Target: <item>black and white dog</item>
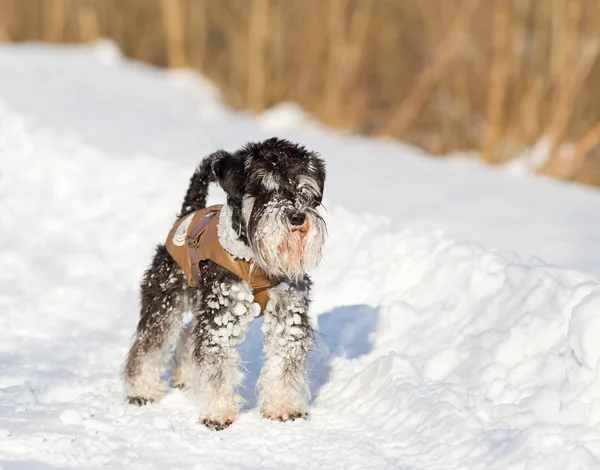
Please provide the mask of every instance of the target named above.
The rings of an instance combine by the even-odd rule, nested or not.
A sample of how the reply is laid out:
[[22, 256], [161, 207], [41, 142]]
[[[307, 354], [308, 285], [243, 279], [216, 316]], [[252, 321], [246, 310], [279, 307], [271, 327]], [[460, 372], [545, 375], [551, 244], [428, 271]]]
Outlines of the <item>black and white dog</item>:
[[[252, 260], [268, 276], [278, 281], [268, 290], [268, 303], [261, 313], [248, 283], [211, 260], [199, 262], [199, 285], [190, 287], [182, 270], [163, 245], [159, 245], [151, 266], [146, 272], [141, 283], [141, 315], [134, 340], [123, 370], [129, 402], [140, 405], [157, 400], [165, 393], [167, 386], [162, 377], [169, 362], [169, 353], [175, 346], [175, 353], [170, 362], [174, 386], [189, 387], [203, 411], [202, 422], [208, 427], [220, 430], [230, 425], [238, 416], [242, 399], [236, 392], [241, 380], [240, 356], [237, 350], [253, 320], [259, 313], [264, 314], [265, 360], [258, 383], [260, 388], [259, 403], [263, 417], [283, 421], [306, 417], [308, 393], [306, 363], [313, 336], [308, 314], [311, 282], [306, 273], [320, 261], [322, 246], [326, 236], [326, 225], [319, 212], [325, 183], [325, 164], [316, 153], [283, 139], [272, 138], [260, 143], [251, 143], [234, 153], [219, 151], [205, 158], [193, 175], [179, 215], [180, 219], [206, 206], [208, 187], [211, 182], [217, 182], [227, 194], [227, 203], [221, 208], [218, 223], [218, 239], [222, 247], [236, 259]], [[183, 316], [186, 311], [193, 312], [194, 322], [191, 332], [183, 331]]]

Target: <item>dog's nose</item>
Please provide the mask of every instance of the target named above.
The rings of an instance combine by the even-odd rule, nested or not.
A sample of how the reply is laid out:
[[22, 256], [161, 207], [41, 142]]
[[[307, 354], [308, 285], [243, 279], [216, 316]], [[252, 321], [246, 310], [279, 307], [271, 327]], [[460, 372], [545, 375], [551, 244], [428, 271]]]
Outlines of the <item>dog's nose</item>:
[[305, 213], [299, 212], [294, 212], [290, 217], [290, 223], [294, 226], [300, 226], [304, 224], [306, 217]]

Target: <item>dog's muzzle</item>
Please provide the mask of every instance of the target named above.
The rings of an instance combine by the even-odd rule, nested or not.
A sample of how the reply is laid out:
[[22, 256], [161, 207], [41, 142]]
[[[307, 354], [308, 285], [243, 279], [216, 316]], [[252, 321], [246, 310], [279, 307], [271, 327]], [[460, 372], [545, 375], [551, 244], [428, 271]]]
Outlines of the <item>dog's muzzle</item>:
[[310, 226], [308, 216], [303, 212], [296, 212], [289, 215], [290, 231], [293, 234], [298, 234], [303, 238], [309, 230]]

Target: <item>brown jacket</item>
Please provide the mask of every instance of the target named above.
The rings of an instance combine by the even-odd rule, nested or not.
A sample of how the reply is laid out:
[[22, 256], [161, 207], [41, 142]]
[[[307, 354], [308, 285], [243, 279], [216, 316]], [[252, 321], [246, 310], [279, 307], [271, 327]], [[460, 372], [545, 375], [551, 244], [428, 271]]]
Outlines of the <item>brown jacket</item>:
[[255, 264], [253, 260], [247, 261], [243, 259], [235, 258], [222, 247], [218, 237], [218, 227], [221, 205], [215, 205], [189, 214], [177, 221], [169, 233], [166, 242], [167, 251], [184, 271], [188, 284], [193, 287], [199, 284], [199, 266], [202, 261], [210, 260], [234, 274], [247, 283], [252, 291], [256, 301], [260, 306], [263, 313], [269, 298], [268, 290], [280, 281], [268, 278], [259, 266]]

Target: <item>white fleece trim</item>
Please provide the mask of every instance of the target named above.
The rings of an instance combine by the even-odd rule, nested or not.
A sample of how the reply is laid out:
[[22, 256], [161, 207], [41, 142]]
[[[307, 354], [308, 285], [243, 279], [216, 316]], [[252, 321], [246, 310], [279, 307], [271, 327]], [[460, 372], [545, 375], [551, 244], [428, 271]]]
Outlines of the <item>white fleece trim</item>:
[[254, 258], [254, 255], [252, 249], [242, 241], [234, 230], [232, 224], [232, 209], [225, 203], [220, 210], [220, 216], [217, 227], [219, 240], [223, 248], [231, 255], [235, 258], [243, 259], [249, 261]]

